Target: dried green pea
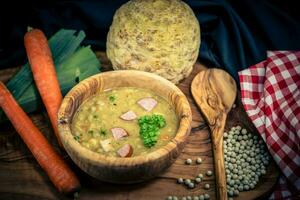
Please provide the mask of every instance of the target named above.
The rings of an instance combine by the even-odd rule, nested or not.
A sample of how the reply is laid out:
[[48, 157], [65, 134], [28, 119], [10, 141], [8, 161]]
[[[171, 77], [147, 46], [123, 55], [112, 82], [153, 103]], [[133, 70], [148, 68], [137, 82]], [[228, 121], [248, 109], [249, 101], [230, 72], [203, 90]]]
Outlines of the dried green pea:
[[203, 178], [203, 174], [201, 173], [200, 173], [196, 176], [202, 179]]
[[203, 194], [201, 195], [199, 195], [199, 200], [204, 200], [205, 199]]
[[200, 183], [202, 181], [201, 178], [200, 179], [199, 177], [195, 179], [196, 184], [197, 183]]
[[196, 160], [197, 165], [198, 164], [201, 164], [202, 162], [202, 160], [199, 156]]
[[206, 200], [210, 199], [210, 195], [206, 193], [205, 195], [204, 193], [204, 199]]
[[178, 178], [177, 181], [177, 183], [181, 184], [185, 182], [184, 181], [183, 178]]
[[212, 174], [213, 174], [211, 170], [208, 170], [206, 173], [207, 176], [212, 176]]
[[207, 182], [204, 186], [205, 189], [209, 189], [210, 187], [210, 186]]
[[192, 164], [192, 160], [190, 158], [186, 159], [186, 162], [184, 162], [188, 165]]
[[193, 199], [194, 200], [199, 200], [199, 197], [198, 196], [194, 196]]

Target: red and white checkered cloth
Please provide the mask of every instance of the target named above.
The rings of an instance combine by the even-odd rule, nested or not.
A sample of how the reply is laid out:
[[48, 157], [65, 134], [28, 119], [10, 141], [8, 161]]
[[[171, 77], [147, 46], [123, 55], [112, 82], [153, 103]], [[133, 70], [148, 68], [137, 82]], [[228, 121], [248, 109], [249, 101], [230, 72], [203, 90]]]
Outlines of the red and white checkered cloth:
[[300, 51], [296, 52], [284, 51], [267, 51], [268, 59], [238, 73], [239, 74], [241, 89], [242, 102], [247, 113], [258, 130], [266, 144], [270, 152], [282, 173], [279, 181], [270, 199], [288, 199], [295, 195], [299, 195], [300, 187], [300, 98]]

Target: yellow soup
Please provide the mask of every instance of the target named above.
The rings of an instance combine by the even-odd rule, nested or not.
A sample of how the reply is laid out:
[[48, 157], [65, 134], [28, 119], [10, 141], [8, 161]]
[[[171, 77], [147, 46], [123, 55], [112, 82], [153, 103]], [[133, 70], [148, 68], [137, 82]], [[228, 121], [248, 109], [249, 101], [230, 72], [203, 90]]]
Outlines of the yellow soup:
[[[163, 98], [148, 90], [139, 88], [127, 87], [123, 87], [105, 91], [95, 95], [86, 100], [78, 109], [73, 119], [72, 126], [72, 132], [76, 140], [83, 146], [93, 151], [111, 156], [118, 156], [125, 157], [143, 155], [156, 150], [165, 145], [175, 136], [178, 128], [178, 119], [172, 106]], [[140, 133], [139, 119], [144, 116], [147, 115], [153, 116], [154, 114], [163, 116], [165, 122], [165, 126], [159, 129], [157, 139], [154, 145], [150, 147], [146, 145]], [[124, 151], [119, 149], [129, 144], [132, 148], [132, 153], [128, 156], [122, 156]]]

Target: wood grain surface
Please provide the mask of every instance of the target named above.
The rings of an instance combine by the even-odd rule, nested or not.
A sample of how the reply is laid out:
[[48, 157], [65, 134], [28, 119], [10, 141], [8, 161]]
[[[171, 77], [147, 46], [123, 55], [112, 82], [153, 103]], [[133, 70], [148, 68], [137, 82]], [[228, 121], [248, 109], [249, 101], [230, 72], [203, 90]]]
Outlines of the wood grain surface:
[[[179, 84], [179, 88], [186, 94], [192, 109], [193, 120], [192, 123], [192, 130], [185, 147], [183, 151], [173, 165], [167, 170], [156, 178], [146, 182], [137, 184], [125, 185], [110, 184], [98, 181], [89, 176], [75, 166], [65, 152], [60, 152], [80, 178], [83, 188], [76, 199], [89, 200], [103, 199], [138, 200], [143, 199], [148, 200], [164, 199], [169, 195], [175, 195], [179, 197], [190, 195], [197, 195], [207, 193], [211, 196], [211, 199], [215, 199], [215, 179], [214, 175], [210, 177], [204, 176], [204, 181], [192, 190], [176, 184], [177, 178], [194, 178], [197, 174], [201, 173], [205, 174], [207, 170], [214, 170], [210, 133], [190, 93], [190, 84], [193, 78], [200, 70], [204, 69], [203, 65], [196, 63], [193, 72], [189, 77]], [[11, 200], [9, 199], [19, 200], [41, 200], [74, 199], [71, 197], [65, 197], [58, 193], [45, 174], [41, 169], [21, 140], [9, 123], [0, 125], [0, 199]], [[278, 170], [273, 162], [267, 170], [267, 174], [261, 178], [255, 190], [241, 193], [239, 197], [234, 199], [253, 199], [260, 196], [260, 199], [265, 199], [278, 177]], [[57, 143], [49, 122], [44, 110], [30, 115], [34, 122], [46, 136], [51, 144], [59, 151]], [[246, 114], [242, 108], [240, 100], [236, 102], [237, 107], [233, 109], [229, 114], [225, 130], [234, 125], [238, 124], [249, 127], [251, 131], [255, 130], [253, 126], [249, 121]], [[17, 68], [8, 70], [0, 71], [0, 80], [6, 80], [16, 72]], [[105, 70], [111, 70], [110, 64], [103, 53], [97, 53]], [[183, 163], [188, 158], [196, 159], [197, 157], [201, 157], [203, 161], [200, 165], [193, 164], [188, 166]], [[209, 183], [211, 187], [208, 191], [204, 189], [204, 183]]]

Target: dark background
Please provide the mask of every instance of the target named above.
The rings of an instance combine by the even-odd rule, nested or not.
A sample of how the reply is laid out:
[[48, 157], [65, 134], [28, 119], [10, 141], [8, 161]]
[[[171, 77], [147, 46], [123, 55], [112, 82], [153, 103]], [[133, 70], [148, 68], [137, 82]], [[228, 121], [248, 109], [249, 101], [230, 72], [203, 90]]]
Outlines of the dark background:
[[[195, 13], [200, 22], [201, 30], [201, 50], [199, 60], [211, 66], [220, 67], [226, 69], [237, 79], [237, 71], [248, 67], [265, 59], [266, 54], [266, 50], [300, 50], [300, 21], [299, 6], [297, 1], [271, 0], [230, 0], [226, 1], [222, 0], [188, 0], [184, 2], [189, 4]], [[1, 27], [0, 46], [0, 69], [16, 66], [26, 62], [26, 58], [23, 43], [23, 38], [28, 26], [39, 28], [49, 37], [61, 28], [83, 30], [86, 32], [87, 37], [84, 44], [91, 44], [94, 49], [101, 50], [105, 50], [106, 36], [114, 13], [126, 0], [114, 0], [90, 1], [40, 1], [35, 3], [31, 2], [21, 3], [17, 1], [10, 1], [0, 6], [0, 23]]]

